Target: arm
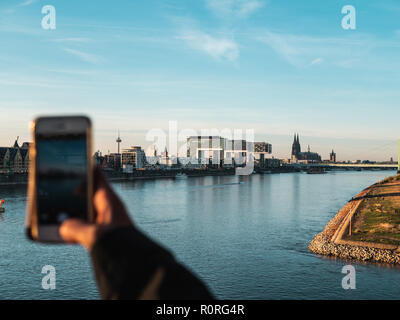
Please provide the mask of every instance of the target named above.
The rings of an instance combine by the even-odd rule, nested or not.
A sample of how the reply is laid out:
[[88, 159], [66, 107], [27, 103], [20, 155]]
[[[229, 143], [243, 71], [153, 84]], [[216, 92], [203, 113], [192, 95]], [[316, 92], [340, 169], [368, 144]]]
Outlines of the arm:
[[174, 257], [166, 250], [132, 227], [124, 227], [111, 230], [101, 236], [96, 242], [92, 249], [91, 254], [97, 281], [103, 299], [211, 299], [212, 297], [206, 288], [191, 272], [175, 261]]
[[86, 247], [91, 255], [97, 282], [102, 298], [109, 299], [212, 299], [212, 296], [203, 283], [188, 270], [176, 261], [172, 254], [139, 231], [132, 223], [123, 204], [99, 172], [97, 172], [96, 192], [94, 198], [94, 204], [96, 211], [96, 223], [91, 224], [75, 219], [65, 220], [60, 229], [60, 235], [68, 242], [79, 243]]

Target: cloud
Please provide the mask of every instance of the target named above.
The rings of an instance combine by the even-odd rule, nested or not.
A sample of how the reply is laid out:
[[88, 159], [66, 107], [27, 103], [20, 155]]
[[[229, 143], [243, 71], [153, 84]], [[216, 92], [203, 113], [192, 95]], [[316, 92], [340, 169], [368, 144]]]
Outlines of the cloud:
[[310, 64], [310, 66], [315, 65], [317, 65], [323, 63], [324, 59], [322, 58], [317, 58], [313, 60]]
[[69, 38], [61, 38], [49, 40], [49, 41], [56, 42], [73, 42], [86, 43], [90, 41], [90, 39], [81, 37], [73, 37]]
[[65, 51], [77, 57], [86, 62], [93, 63], [97, 63], [101, 61], [102, 60], [100, 57], [90, 54], [80, 51], [68, 48], [64, 48], [64, 52]]
[[209, 9], [216, 15], [222, 17], [229, 17], [246, 18], [259, 9], [264, 6], [264, 3], [259, 0], [206, 0], [206, 4]]
[[225, 60], [232, 61], [236, 60], [239, 56], [239, 50], [238, 46], [236, 42], [230, 39], [226, 38], [217, 38], [203, 32], [199, 31], [185, 31], [182, 36], [176, 38], [184, 40], [192, 49], [201, 51], [211, 56], [216, 59], [221, 59]]
[[277, 53], [287, 61], [291, 64], [297, 66], [299, 63], [298, 59], [299, 51], [297, 47], [292, 42], [288, 40], [287, 36], [285, 36], [275, 33], [269, 31], [265, 31], [263, 36], [257, 37], [257, 41], [258, 40], [268, 45]]
[[64, 69], [50, 69], [46, 70], [46, 71], [54, 73], [58, 73], [70, 75], [92, 75], [96, 73], [93, 71], [78, 70]]
[[36, 2], [38, 0], [27, 0], [23, 2], [18, 6], [28, 6]]
[[381, 46], [390, 46], [391, 42], [380, 42], [370, 36], [362, 35], [347, 37], [328, 37], [324, 38], [311, 36], [272, 32], [268, 30], [264, 30], [257, 33], [253, 38], [269, 46], [279, 56], [290, 64], [296, 67], [305, 67], [319, 64], [327, 60], [335, 64], [340, 66], [339, 61], [348, 60], [349, 56], [357, 60], [367, 55], [374, 47]]

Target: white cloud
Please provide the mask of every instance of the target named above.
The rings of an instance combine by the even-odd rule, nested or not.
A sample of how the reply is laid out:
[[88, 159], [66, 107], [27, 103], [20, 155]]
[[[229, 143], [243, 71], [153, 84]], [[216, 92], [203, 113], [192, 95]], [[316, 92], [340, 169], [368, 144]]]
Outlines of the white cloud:
[[74, 37], [76, 38], [70, 37], [72, 38], [61, 38], [50, 40], [48, 41], [57, 42], [73, 42], [86, 43], [90, 41], [90, 39], [81, 37]]
[[49, 69], [45, 71], [56, 73], [58, 73], [70, 75], [92, 75], [96, 73], [93, 71], [78, 70], [64, 69]]
[[216, 15], [222, 17], [231, 17], [246, 18], [259, 9], [264, 6], [264, 3], [259, 0], [206, 0], [206, 4], [209, 9]]
[[238, 46], [236, 42], [230, 39], [226, 38], [217, 38], [203, 32], [199, 31], [186, 31], [177, 39], [182, 39], [192, 48], [203, 52], [217, 59], [222, 59], [230, 61], [233, 61], [237, 59], [239, 55], [239, 50]]
[[68, 48], [64, 48], [64, 52], [65, 51], [77, 57], [86, 62], [93, 63], [97, 63], [101, 61], [102, 60], [100, 57], [90, 54], [80, 51]]
[[257, 37], [258, 40], [269, 45], [272, 49], [286, 60], [293, 65], [299, 65], [298, 57], [299, 51], [295, 45], [290, 41], [288, 41], [287, 37], [283, 36], [279, 34], [268, 31], [265, 31], [264, 35], [260, 37]]
[[38, 0], [27, 0], [23, 2], [18, 6], [28, 6], [36, 2]]
[[254, 0], [252, 1], [242, 1], [241, 0], [242, 4], [238, 12], [238, 15], [241, 17], [246, 17], [253, 13], [254, 12], [259, 9], [263, 6], [263, 3], [259, 1]]
[[324, 59], [322, 58], [317, 58], [313, 60], [310, 64], [310, 66], [315, 65], [317, 65], [323, 63]]
[[337, 61], [348, 60], [350, 56], [353, 59], [360, 59], [365, 56], [376, 46], [387, 46], [392, 44], [379, 42], [369, 36], [362, 35], [351, 37], [330, 37], [324, 38], [308, 36], [272, 32], [268, 30], [264, 30], [253, 38], [269, 46], [279, 56], [295, 67], [305, 67], [322, 63], [327, 60], [337, 65], [341, 65]]

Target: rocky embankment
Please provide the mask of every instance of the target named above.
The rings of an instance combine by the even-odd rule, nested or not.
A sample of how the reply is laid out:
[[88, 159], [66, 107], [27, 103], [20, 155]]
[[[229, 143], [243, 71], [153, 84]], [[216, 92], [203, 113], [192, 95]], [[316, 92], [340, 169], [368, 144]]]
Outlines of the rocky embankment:
[[[309, 245], [309, 250], [317, 254], [345, 259], [351, 259], [361, 261], [367, 261], [383, 263], [400, 264], [400, 254], [395, 252], [397, 250], [381, 249], [368, 246], [364, 246], [345, 244], [339, 244], [334, 242], [333, 239], [336, 232], [341, 226], [354, 204], [350, 202], [343, 207], [327, 225], [322, 232], [316, 235]], [[366, 194], [369, 190], [365, 190], [356, 197], [360, 197]]]

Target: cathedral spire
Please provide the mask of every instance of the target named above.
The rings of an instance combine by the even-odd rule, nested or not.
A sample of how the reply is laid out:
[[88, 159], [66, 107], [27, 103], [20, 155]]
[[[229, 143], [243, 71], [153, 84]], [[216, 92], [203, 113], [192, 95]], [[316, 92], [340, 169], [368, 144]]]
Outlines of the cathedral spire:
[[19, 148], [18, 139], [19, 141], [19, 136], [18, 136], [15, 141], [14, 146], [13, 144], [13, 148]]
[[297, 132], [297, 144], [296, 142], [297, 148], [297, 152], [298, 154], [301, 153], [301, 147], [299, 139], [299, 135]]

